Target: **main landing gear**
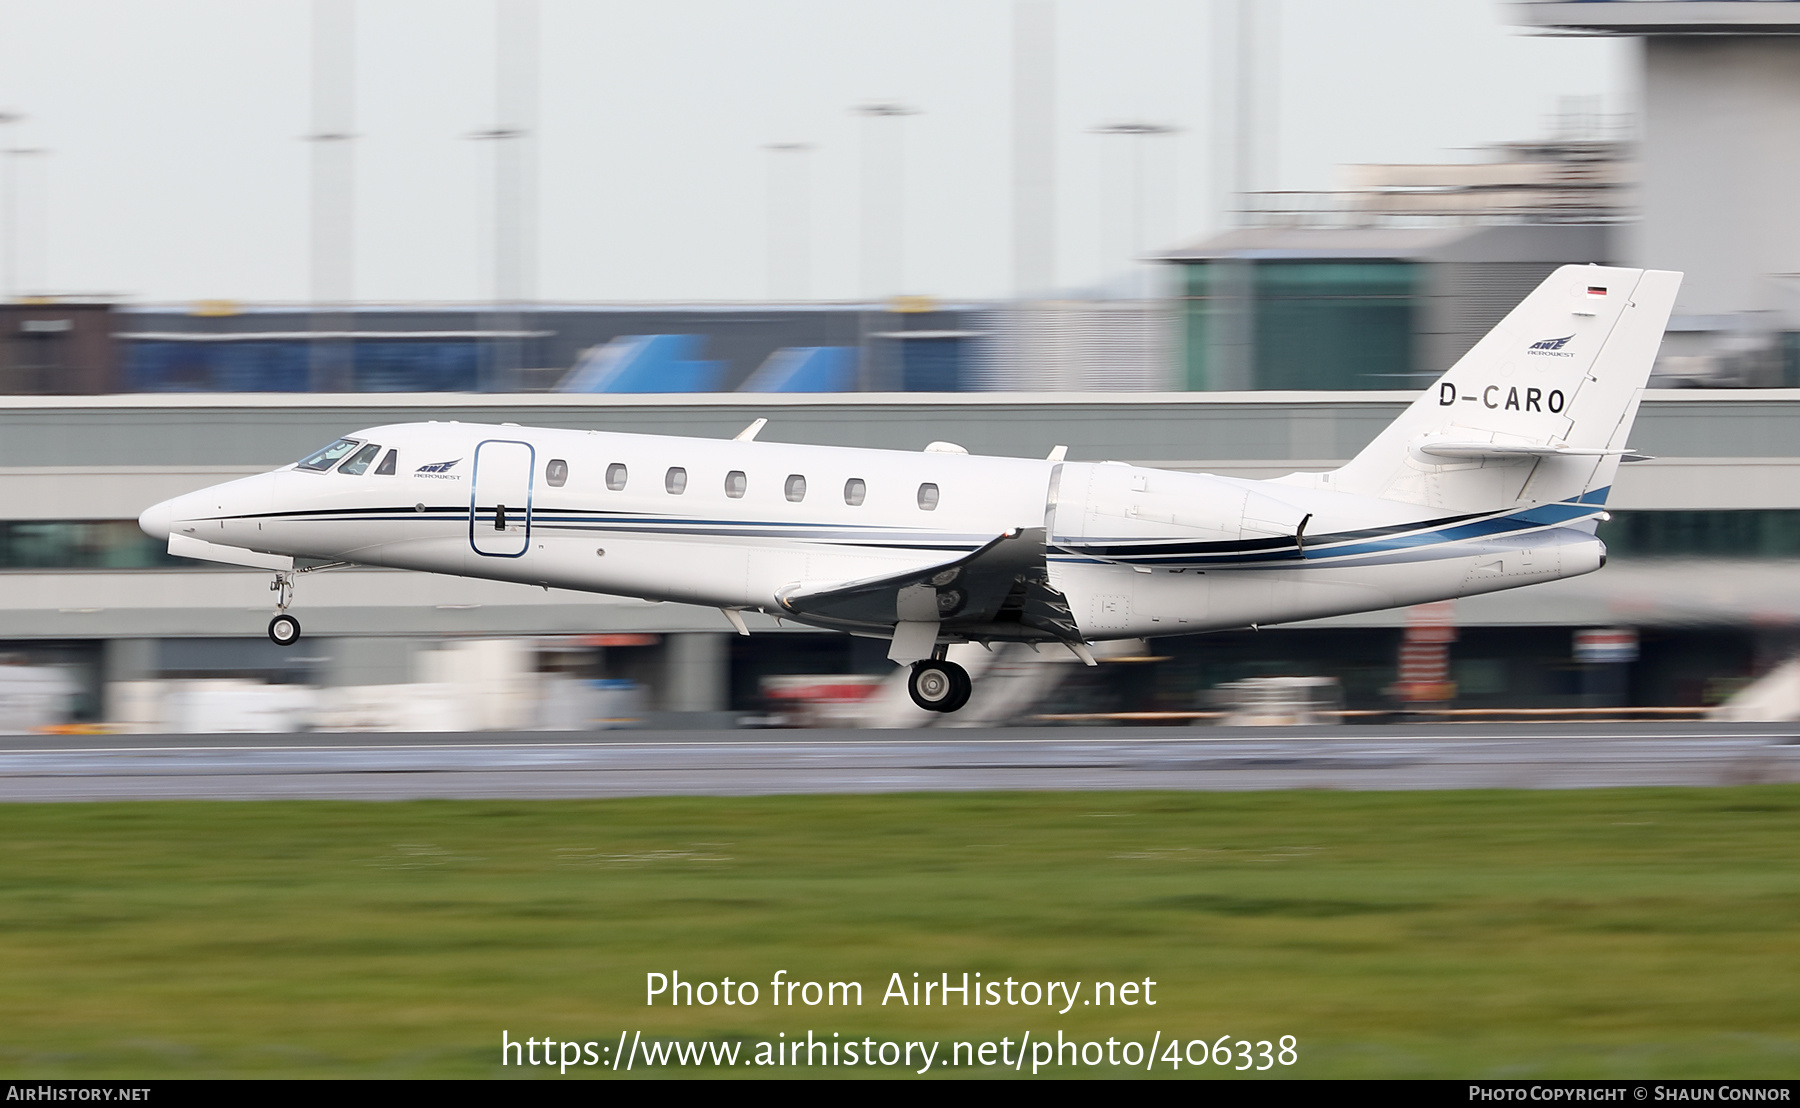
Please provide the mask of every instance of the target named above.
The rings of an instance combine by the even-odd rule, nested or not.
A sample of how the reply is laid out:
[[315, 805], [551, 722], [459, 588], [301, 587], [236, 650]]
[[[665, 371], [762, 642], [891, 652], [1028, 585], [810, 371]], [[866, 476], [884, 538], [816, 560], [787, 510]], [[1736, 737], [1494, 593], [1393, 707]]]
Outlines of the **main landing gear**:
[[277, 571], [269, 589], [276, 594], [277, 615], [272, 618], [268, 625], [267, 634], [271, 641], [279, 646], [291, 646], [301, 638], [301, 626], [297, 618], [287, 613], [294, 591], [294, 576], [293, 572]]
[[972, 679], [960, 665], [943, 659], [933, 659], [915, 662], [908, 679], [908, 691], [915, 704], [925, 710], [943, 713], [955, 712], [965, 706], [972, 693]]

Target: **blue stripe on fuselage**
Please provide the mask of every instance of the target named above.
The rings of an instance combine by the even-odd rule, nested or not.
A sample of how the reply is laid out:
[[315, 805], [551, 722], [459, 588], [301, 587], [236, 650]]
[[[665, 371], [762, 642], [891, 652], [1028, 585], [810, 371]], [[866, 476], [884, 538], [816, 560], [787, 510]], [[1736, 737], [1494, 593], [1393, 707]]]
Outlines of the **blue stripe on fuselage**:
[[[1081, 558], [1123, 564], [1175, 566], [1244, 567], [1329, 562], [1436, 546], [1448, 546], [1472, 540], [1553, 527], [1597, 515], [1596, 506], [1605, 502], [1606, 488], [1569, 500], [1433, 528], [1430, 521], [1422, 521], [1419, 530], [1394, 535], [1392, 526], [1370, 530], [1380, 537], [1357, 540], [1355, 532], [1308, 541], [1303, 551], [1297, 546], [1261, 552], [1222, 552], [1212, 555], [1176, 548], [1177, 539], [1166, 554], [1145, 550], [1128, 555], [1106, 555], [1107, 548], [1128, 545], [1123, 542], [1056, 542], [1059, 552]], [[1461, 556], [1459, 551], [1445, 550], [1445, 557]], [[1139, 548], [1149, 545], [1141, 540], [1130, 544]]]

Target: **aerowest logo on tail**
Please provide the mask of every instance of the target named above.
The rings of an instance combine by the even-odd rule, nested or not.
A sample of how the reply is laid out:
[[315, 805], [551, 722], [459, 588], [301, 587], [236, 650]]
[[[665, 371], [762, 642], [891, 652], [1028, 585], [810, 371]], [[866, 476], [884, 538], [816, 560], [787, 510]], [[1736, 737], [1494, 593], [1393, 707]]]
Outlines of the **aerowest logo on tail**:
[[1543, 356], [1566, 357], [1574, 357], [1573, 352], [1564, 351], [1563, 347], [1573, 339], [1573, 334], [1558, 338], [1549, 338], [1537, 341], [1528, 348], [1528, 353]]
[[460, 462], [460, 458], [451, 460], [427, 464], [420, 467], [415, 471], [416, 475], [430, 477], [438, 479], [459, 480], [459, 475], [449, 474], [449, 470]]

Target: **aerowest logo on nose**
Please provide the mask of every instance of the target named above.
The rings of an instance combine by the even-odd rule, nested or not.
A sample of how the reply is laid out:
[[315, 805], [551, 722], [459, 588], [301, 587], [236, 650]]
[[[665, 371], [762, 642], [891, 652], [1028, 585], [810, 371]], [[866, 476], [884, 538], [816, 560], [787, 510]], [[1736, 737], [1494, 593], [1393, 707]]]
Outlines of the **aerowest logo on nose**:
[[1542, 356], [1573, 357], [1573, 352], [1563, 350], [1564, 346], [1574, 338], [1573, 334], [1558, 338], [1549, 338], [1537, 341], [1528, 347], [1528, 353]]
[[420, 467], [415, 471], [416, 475], [442, 479], [459, 480], [459, 475], [449, 474], [449, 470], [460, 462], [461, 458], [452, 460], [427, 464]]

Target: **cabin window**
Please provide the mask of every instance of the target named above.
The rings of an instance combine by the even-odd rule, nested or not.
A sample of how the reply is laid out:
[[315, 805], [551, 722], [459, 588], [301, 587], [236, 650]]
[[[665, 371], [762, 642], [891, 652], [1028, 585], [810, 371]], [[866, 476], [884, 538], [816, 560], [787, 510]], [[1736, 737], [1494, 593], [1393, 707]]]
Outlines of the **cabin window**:
[[365, 473], [378, 455], [381, 448], [376, 444], [371, 443], [364, 445], [339, 467], [338, 472], [349, 475], [361, 475]]
[[397, 450], [391, 448], [375, 471], [376, 475], [395, 475], [397, 470]]
[[847, 505], [854, 506], [859, 506], [863, 504], [866, 498], [866, 484], [864, 480], [859, 478], [852, 478], [847, 480], [844, 489], [844, 499]]
[[607, 488], [612, 491], [621, 491], [625, 489], [628, 477], [627, 467], [621, 463], [613, 463], [608, 466], [605, 479]]
[[940, 497], [939, 487], [934, 483], [926, 482], [919, 486], [917, 497], [917, 502], [920, 509], [928, 511], [935, 510], [938, 505]]
[[552, 459], [546, 465], [546, 483], [551, 487], [563, 487], [567, 481], [568, 473], [568, 465], [565, 459]]
[[354, 450], [358, 444], [358, 440], [350, 439], [340, 439], [297, 463], [297, 468], [316, 471], [326, 471]]
[[687, 484], [687, 471], [681, 467], [670, 467], [667, 471], [665, 477], [665, 488], [668, 493], [674, 495], [679, 495], [684, 492]]
[[747, 477], [743, 471], [730, 471], [726, 476], [724, 482], [724, 492], [730, 498], [736, 499], [744, 497], [747, 488]]
[[806, 493], [806, 480], [803, 475], [793, 474], [787, 477], [784, 486], [784, 492], [787, 500], [797, 503], [804, 500]]

